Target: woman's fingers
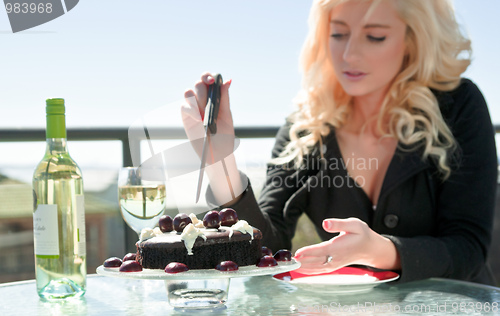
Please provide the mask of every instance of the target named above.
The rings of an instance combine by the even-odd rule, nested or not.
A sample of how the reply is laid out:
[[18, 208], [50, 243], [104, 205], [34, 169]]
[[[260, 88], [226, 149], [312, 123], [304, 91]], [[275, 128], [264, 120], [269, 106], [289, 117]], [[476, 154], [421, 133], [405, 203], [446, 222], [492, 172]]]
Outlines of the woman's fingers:
[[184, 93], [184, 97], [189, 106], [193, 107], [194, 104], [196, 104], [200, 118], [203, 120], [208, 94], [208, 85], [212, 84], [214, 81], [213, 75], [206, 71], [201, 77], [199, 81], [196, 82], [193, 89], [189, 89]]
[[365, 255], [366, 230], [367, 225], [359, 219], [352, 218], [346, 219], [325, 219], [323, 222], [323, 228], [328, 232], [335, 233], [339, 233], [339, 235], [327, 241], [317, 244], [301, 248], [295, 254], [296, 259], [302, 263], [301, 269], [311, 271], [316, 269], [316, 273], [320, 273], [326, 270], [331, 271], [363, 259]]
[[214, 74], [213, 74], [209, 72], [204, 72], [206, 73], [202, 74], [201, 79], [206, 85], [210, 85], [210, 84], [214, 83]]
[[295, 258], [299, 258], [302, 259], [302, 257], [317, 257], [321, 256], [325, 257], [326, 249], [328, 243], [330, 243], [329, 241], [325, 241], [320, 243], [308, 246], [303, 247], [297, 250], [295, 254]]
[[301, 263], [301, 267], [297, 272], [310, 274], [315, 274], [333, 271], [347, 265], [345, 262], [340, 261], [338, 257], [334, 256], [330, 256], [322, 254], [321, 256], [303, 256], [297, 259]]
[[344, 232], [349, 233], [359, 233], [363, 231], [367, 225], [362, 221], [356, 218], [339, 219], [335, 218], [331, 218], [329, 219], [325, 219], [322, 224], [325, 231], [332, 233]]
[[225, 113], [230, 113], [229, 102], [229, 89], [232, 82], [232, 79], [223, 83], [223, 84], [221, 87], [221, 95], [220, 112]]
[[[190, 129], [197, 124], [201, 126], [204, 118], [206, 105], [208, 96], [209, 85], [214, 83], [215, 79], [213, 74], [207, 72], [201, 75], [200, 80], [196, 83], [192, 89], [185, 91], [184, 96], [186, 102], [183, 105], [181, 109], [184, 126], [189, 138], [192, 139], [194, 135], [198, 136], [198, 133], [193, 133]], [[230, 113], [229, 96], [228, 91], [232, 81], [230, 80], [223, 83], [221, 87], [221, 100], [218, 117], [218, 134], [234, 135], [234, 131], [231, 112]], [[227, 138], [224, 143], [228, 143]], [[231, 151], [234, 146], [230, 146]]]
[[201, 117], [198, 104], [194, 92], [191, 90], [186, 90], [184, 94], [185, 102], [182, 106], [181, 108], [183, 116], [183, 119], [186, 115], [197, 121], [201, 121]]
[[196, 100], [194, 92], [192, 90], [188, 90], [184, 93], [185, 101], [181, 107], [181, 113], [183, 125], [189, 140], [192, 141], [192, 145], [196, 152], [200, 155], [202, 150], [200, 139], [202, 139], [205, 135], [202, 123], [202, 119], [200, 113], [197, 101]]
[[[198, 106], [201, 118], [203, 119], [207, 102], [208, 96], [208, 86], [214, 83], [215, 79], [213, 74], [207, 72], [202, 75], [200, 80], [195, 84], [194, 89], [194, 95], [196, 99]], [[229, 112], [229, 97], [228, 90], [231, 83], [231, 79], [221, 85], [221, 98], [220, 111], [224, 113], [225, 112]]]
[[326, 270], [331, 271], [352, 264], [362, 264], [384, 269], [400, 269], [400, 259], [396, 248], [390, 240], [376, 233], [364, 222], [357, 218], [339, 219], [332, 218], [323, 220], [323, 227], [327, 232], [334, 233], [339, 233], [339, 235], [327, 241], [318, 244], [305, 247], [298, 250], [295, 255], [296, 260], [301, 262], [301, 270], [308, 273], [320, 273]]
[[295, 257], [299, 262], [300, 260], [301, 265], [322, 265], [326, 263], [328, 258], [326, 255], [322, 255], [320, 256], [303, 256], [298, 259]]
[[208, 87], [206, 83], [202, 80], [201, 80], [197, 82], [196, 83], [193, 90], [196, 98], [200, 114], [202, 119], [203, 119], [206, 105], [207, 101], [208, 91]]

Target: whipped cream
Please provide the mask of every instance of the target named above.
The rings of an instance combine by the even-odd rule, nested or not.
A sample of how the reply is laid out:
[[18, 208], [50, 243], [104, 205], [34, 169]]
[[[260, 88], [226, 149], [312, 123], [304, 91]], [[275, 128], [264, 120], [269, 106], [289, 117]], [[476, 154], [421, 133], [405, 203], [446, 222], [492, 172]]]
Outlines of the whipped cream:
[[155, 227], [153, 230], [154, 235], [157, 236], [162, 235], [163, 233], [159, 227]]
[[200, 221], [194, 213], [190, 213], [189, 216], [191, 220], [193, 225], [197, 228], [204, 228], [203, 221]]
[[238, 222], [231, 226], [230, 229], [229, 238], [231, 238], [233, 234], [233, 230], [236, 230], [241, 232], [245, 234], [246, 233], [250, 234], [251, 238], [250, 242], [254, 239], [253, 232], [253, 228], [249, 225], [247, 221], [243, 220], [238, 220]]
[[153, 229], [149, 228], [142, 228], [140, 236], [139, 241], [142, 241], [153, 237], [162, 235], [163, 233], [158, 226]]
[[202, 237], [206, 242], [206, 237], [201, 229], [196, 228], [192, 223], [189, 223], [184, 229], [181, 235], [181, 240], [183, 240], [186, 248], [188, 252], [188, 255], [193, 255], [192, 249], [197, 238], [198, 237]]
[[142, 228], [140, 236], [139, 241], [142, 241], [151, 238], [155, 236], [153, 229], [149, 228]]

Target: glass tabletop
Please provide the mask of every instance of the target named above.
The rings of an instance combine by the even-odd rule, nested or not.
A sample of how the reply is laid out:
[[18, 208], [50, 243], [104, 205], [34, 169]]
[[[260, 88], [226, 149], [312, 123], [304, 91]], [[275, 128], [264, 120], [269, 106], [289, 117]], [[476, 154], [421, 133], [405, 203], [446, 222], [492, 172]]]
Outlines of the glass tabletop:
[[[363, 293], [343, 293], [312, 289], [276, 280], [269, 276], [255, 276], [232, 279], [229, 291], [229, 296], [226, 307], [211, 312], [212, 315], [304, 315], [336, 313], [342, 315], [369, 315], [378, 314], [398, 315], [407, 313], [416, 314], [460, 314], [499, 315], [500, 288], [485, 286], [467, 282], [443, 279], [430, 279], [402, 284], [394, 283], [385, 283]], [[35, 282], [29, 281], [0, 284], [0, 315], [182, 315], [199, 313], [199, 311], [174, 310], [167, 302], [165, 286], [163, 281], [113, 278], [95, 275], [90, 275], [87, 280], [87, 292], [83, 298], [58, 303], [41, 301], [37, 296]]]

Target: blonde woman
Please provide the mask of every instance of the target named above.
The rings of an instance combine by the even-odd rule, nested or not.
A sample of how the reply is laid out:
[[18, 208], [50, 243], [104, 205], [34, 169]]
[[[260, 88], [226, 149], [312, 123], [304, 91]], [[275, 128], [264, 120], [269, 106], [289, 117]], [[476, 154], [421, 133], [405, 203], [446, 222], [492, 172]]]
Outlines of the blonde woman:
[[[347, 265], [358, 264], [399, 271], [403, 282], [435, 276], [495, 284], [485, 264], [490, 242], [497, 174], [497, 162], [493, 128], [483, 96], [474, 84], [461, 76], [470, 63], [470, 41], [460, 33], [451, 4], [445, 0], [372, 0], [314, 0], [309, 21], [310, 30], [302, 51], [303, 88], [297, 99], [298, 110], [290, 115], [278, 133], [267, 172], [267, 180], [258, 202], [244, 174], [239, 172], [232, 156], [226, 157], [226, 165], [237, 195], [234, 199], [228, 197], [226, 179], [222, 170], [207, 170], [210, 186], [207, 197], [216, 204], [236, 209], [240, 217], [262, 230], [265, 244], [274, 251], [290, 247], [299, 216], [305, 212], [314, 224], [324, 242], [299, 249], [294, 257], [302, 263], [301, 272], [316, 274], [334, 270]], [[185, 129], [191, 141], [199, 137], [208, 85], [215, 79], [208, 72], [185, 96], [188, 101], [182, 110]], [[223, 101], [219, 115], [219, 125], [224, 134], [234, 135], [228, 95], [229, 81], [222, 86]], [[213, 152], [227, 152], [227, 143], [214, 143]]]

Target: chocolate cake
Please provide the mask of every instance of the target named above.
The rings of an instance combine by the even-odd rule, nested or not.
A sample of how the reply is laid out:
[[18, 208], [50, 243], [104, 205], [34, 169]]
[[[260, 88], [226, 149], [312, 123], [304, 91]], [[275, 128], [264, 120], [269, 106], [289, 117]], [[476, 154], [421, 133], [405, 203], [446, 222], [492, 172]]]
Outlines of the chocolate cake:
[[[257, 229], [244, 223], [247, 230], [236, 227], [230, 227], [222, 226], [218, 228], [196, 228], [193, 224], [189, 224], [182, 233], [174, 231], [154, 235], [147, 239], [136, 242], [137, 250], [137, 256], [136, 260], [141, 264], [143, 268], [152, 269], [164, 269], [166, 265], [172, 262], [177, 262], [186, 264], [191, 269], [214, 269], [217, 265], [223, 261], [232, 261], [240, 266], [251, 265], [255, 265], [261, 257], [261, 246], [262, 233]], [[253, 234], [248, 233], [253, 229]], [[185, 240], [191, 240], [191, 244]]]

